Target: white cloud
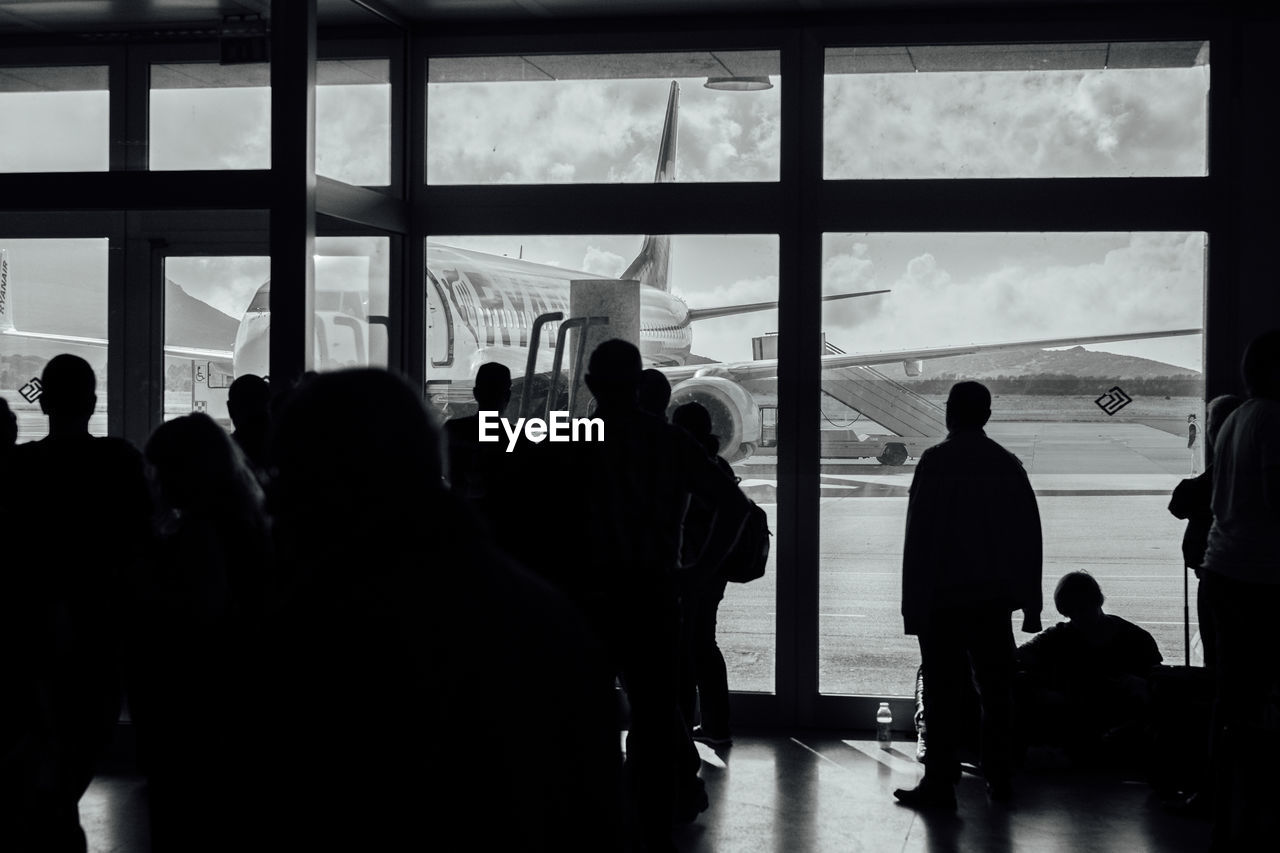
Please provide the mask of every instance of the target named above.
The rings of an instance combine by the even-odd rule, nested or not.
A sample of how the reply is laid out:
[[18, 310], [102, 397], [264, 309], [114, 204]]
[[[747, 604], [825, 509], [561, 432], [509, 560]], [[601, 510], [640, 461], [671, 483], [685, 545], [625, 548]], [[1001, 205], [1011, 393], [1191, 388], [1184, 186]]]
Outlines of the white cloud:
[[590, 246], [587, 249], [582, 261], [581, 270], [607, 278], [618, 278], [627, 267], [627, 260], [616, 253]]
[[825, 172], [831, 178], [1199, 175], [1205, 166], [1207, 67], [1180, 69], [1120, 69], [1026, 73], [1004, 72], [833, 75], [826, 77]]
[[[1052, 235], [1003, 235], [1009, 242], [1003, 255], [979, 258], [964, 275], [954, 274], [939, 262], [934, 252], [922, 251], [909, 258], [899, 272], [880, 270], [872, 285], [892, 288], [892, 293], [866, 299], [879, 310], [836, 313], [829, 303], [824, 314], [827, 337], [849, 351], [869, 351], [1199, 327], [1203, 324], [1203, 236], [1199, 234], [1134, 233], [1121, 247], [1099, 250], [1077, 262], [1045, 261], [1043, 243], [1052, 244]], [[943, 235], [942, 239], [920, 234], [920, 245], [946, 241], [951, 256], [961, 256], [965, 235]], [[1192, 355], [1190, 341], [1181, 345], [1182, 363], [1199, 369], [1199, 354]], [[850, 255], [839, 254], [827, 258], [826, 268], [839, 269], [850, 263]], [[1100, 246], [1116, 235], [1097, 235]], [[992, 235], [980, 235], [988, 244]]]

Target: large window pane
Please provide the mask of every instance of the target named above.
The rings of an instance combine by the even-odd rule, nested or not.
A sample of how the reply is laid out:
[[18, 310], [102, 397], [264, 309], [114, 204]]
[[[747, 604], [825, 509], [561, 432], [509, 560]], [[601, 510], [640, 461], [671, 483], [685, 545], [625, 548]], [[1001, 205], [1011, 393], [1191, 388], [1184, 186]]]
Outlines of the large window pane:
[[828, 48], [824, 94], [824, 176], [829, 179], [1185, 176], [1201, 176], [1207, 173], [1207, 97], [1209, 82], [1208, 42], [965, 46], [921, 46]]
[[171, 256], [164, 259], [165, 293], [165, 372], [164, 415], [166, 419], [195, 411], [204, 412], [230, 428], [226, 393], [233, 378], [244, 373], [267, 374], [269, 319], [263, 295], [269, 292], [270, 258], [263, 256], [202, 256]]
[[[696, 400], [708, 408], [725, 457], [732, 461], [745, 489], [773, 518], [776, 505], [776, 441], [761, 439], [761, 422], [776, 413], [775, 369], [751, 369], [758, 340], [777, 329], [776, 310], [758, 305], [777, 301], [778, 240], [774, 235], [728, 236], [643, 236], [554, 237], [440, 237], [427, 240], [427, 395], [443, 418], [474, 413], [471, 391], [476, 370], [483, 362], [500, 361], [508, 366], [515, 380], [512, 411], [528, 381], [534, 403], [545, 399], [558, 325], [552, 324], [542, 331], [535, 377], [525, 377], [532, 320], [543, 313], [568, 310], [570, 280], [618, 278], [641, 257], [670, 258], [665, 276], [660, 264], [630, 276], [641, 280], [640, 344], [646, 364], [666, 370], [674, 385], [673, 405]], [[748, 585], [732, 584], [720, 609], [718, 636], [725, 655], [731, 689], [770, 692], [774, 689], [776, 576], [772, 558], [765, 577]], [[699, 310], [752, 306], [758, 309], [697, 318]]]
[[18, 442], [37, 440], [48, 434], [47, 420], [39, 407], [39, 378], [48, 359], [61, 353], [73, 353], [88, 361], [97, 377], [97, 408], [88, 426], [94, 435], [106, 435], [109, 400], [107, 396], [107, 322], [108, 242], [107, 238], [46, 239], [0, 239], [0, 393], [18, 417]]
[[108, 68], [104, 66], [74, 66], [70, 67], [6, 67], [0, 69], [0, 172], [106, 171], [109, 166]]
[[[263, 256], [166, 256], [165, 261], [165, 386], [164, 409], [166, 418], [194, 411], [203, 411], [227, 424], [226, 390], [235, 377], [250, 374], [269, 377], [270, 307], [270, 258]], [[320, 237], [316, 238], [314, 313], [314, 367], [319, 371], [361, 366], [387, 366], [387, 309], [389, 274], [389, 237]]]
[[[779, 173], [780, 90], [778, 85], [778, 54], [772, 51], [616, 55], [438, 58], [429, 60], [427, 102], [427, 181], [432, 184], [641, 183], [653, 181], [672, 80], [679, 84], [679, 154], [676, 173], [666, 178], [681, 181], [775, 181]], [[717, 79], [737, 89], [712, 89], [703, 85]]]
[[[1083, 569], [1096, 575], [1106, 596], [1106, 611], [1138, 623], [1154, 635], [1167, 661], [1183, 660], [1183, 577], [1180, 547], [1182, 525], [1166, 509], [1171, 489], [1194, 469], [1186, 438], [1189, 413], [1204, 423], [1200, 334], [1056, 347], [986, 348], [972, 345], [1200, 329], [1203, 322], [1205, 242], [1204, 233], [971, 234], [825, 234], [823, 288], [826, 295], [887, 287], [889, 294], [823, 303], [828, 365], [822, 375], [820, 690], [829, 693], [911, 695], [920, 654], [914, 637], [903, 636], [900, 611], [902, 543], [909, 486], [919, 453], [945, 436], [942, 405], [951, 384], [964, 378], [985, 382], [995, 396], [988, 434], [1021, 458], [1038, 495], [1044, 539], [1045, 623], [1059, 621], [1052, 604], [1052, 587], [1068, 571]], [[947, 347], [972, 348], [968, 354], [936, 359], [917, 351]], [[1098, 403], [1123, 400], [1116, 387], [1132, 401], [1108, 414]]]
[[[270, 167], [271, 92], [269, 63], [222, 66], [215, 63], [174, 63], [152, 65], [150, 104], [150, 168], [157, 170], [198, 169], [264, 169]], [[330, 60], [317, 62], [316, 115], [316, 174], [359, 185], [387, 185], [390, 181], [390, 88], [388, 59]]]

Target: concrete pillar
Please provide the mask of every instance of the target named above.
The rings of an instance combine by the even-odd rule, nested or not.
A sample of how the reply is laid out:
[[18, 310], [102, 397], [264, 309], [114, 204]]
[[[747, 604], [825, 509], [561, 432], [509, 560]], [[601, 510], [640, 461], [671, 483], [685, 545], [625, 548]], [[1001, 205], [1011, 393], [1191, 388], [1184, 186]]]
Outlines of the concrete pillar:
[[[583, 380], [591, 354], [599, 343], [614, 338], [624, 339], [639, 347], [640, 317], [640, 286], [637, 281], [601, 280], [575, 280], [570, 282], [570, 318], [601, 316], [609, 317], [609, 324], [592, 326], [586, 330], [586, 343], [581, 370], [569, 374], [570, 387], [576, 389], [571, 417], [584, 417], [590, 408], [592, 398]], [[566, 346], [565, 361], [569, 371], [574, 371], [573, 358], [577, 351], [577, 336], [579, 332], [570, 333]]]

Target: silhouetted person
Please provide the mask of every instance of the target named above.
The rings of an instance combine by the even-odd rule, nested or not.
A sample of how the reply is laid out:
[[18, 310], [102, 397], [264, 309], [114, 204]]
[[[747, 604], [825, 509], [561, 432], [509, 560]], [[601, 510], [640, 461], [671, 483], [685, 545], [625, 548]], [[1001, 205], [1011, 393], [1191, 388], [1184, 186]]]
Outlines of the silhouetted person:
[[1191, 457], [1191, 474], [1195, 475], [1200, 473], [1199, 460], [1198, 456], [1199, 452], [1199, 428], [1197, 423], [1195, 413], [1188, 415], [1188, 442], [1187, 446]]
[[[637, 390], [641, 372], [640, 352], [630, 343], [615, 339], [600, 344], [590, 357], [585, 381], [597, 403], [596, 415], [603, 421], [603, 440], [529, 444], [518, 454], [521, 473], [515, 481], [538, 484], [537, 500], [513, 496], [502, 517], [509, 547], [517, 549], [532, 566], [567, 592], [609, 648], [627, 694], [631, 712], [626, 751], [628, 776], [636, 797], [638, 828], [650, 850], [670, 850], [671, 821], [692, 821], [707, 804], [697, 753], [679, 710], [677, 681], [678, 623], [675, 574], [680, 563], [681, 526], [691, 493], [722, 509], [711, 525], [706, 553], [717, 558], [728, 552], [742, 527], [748, 505], [731, 480], [726, 479], [695, 440], [684, 431], [638, 409]], [[691, 570], [714, 570], [714, 562]]]
[[[261, 724], [246, 776], [246, 838], [263, 850], [394, 850], [416, 848], [466, 832], [494, 850], [587, 851], [617, 849], [620, 759], [612, 676], [600, 650], [571, 606], [552, 589], [494, 552], [444, 485], [437, 431], [418, 397], [403, 381], [384, 371], [365, 369], [322, 374], [297, 389], [275, 424], [271, 445], [276, 471], [271, 490], [278, 559], [294, 582], [291, 600], [264, 644], [259, 680], [243, 713]], [[514, 757], [497, 767], [484, 757], [509, 736]]]
[[[1182, 543], [1183, 564], [1199, 578], [1213, 518], [1211, 505], [1214, 464], [1208, 460], [1203, 472], [1197, 476], [1182, 480], [1173, 491], [1168, 509], [1176, 517], [1187, 521]], [[1245, 399], [1237, 395], [1220, 395], [1209, 402], [1206, 408], [1206, 458], [1211, 460], [1218, 434], [1224, 421]], [[1205, 666], [1212, 666], [1217, 654], [1217, 632], [1205, 597], [1207, 590], [1203, 584], [1197, 584], [1197, 613]]]
[[238, 666], [248, 621], [262, 612], [270, 579], [270, 541], [260, 485], [234, 442], [212, 418], [198, 413], [170, 420], [156, 429], [144, 449], [160, 513], [157, 545], [148, 570], [138, 585], [132, 622], [133, 633], [129, 703], [148, 786], [154, 852], [234, 849], [237, 839], [228, 834], [224, 815], [239, 808], [235, 775], [247, 769], [231, 765], [237, 719], [246, 713]]
[[7, 461], [12, 450], [16, 443], [18, 431], [16, 415], [11, 410], [8, 403], [4, 398], [0, 398], [0, 471]]
[[232, 436], [260, 481], [264, 481], [268, 470], [267, 441], [271, 420], [271, 406], [272, 390], [268, 381], [254, 374], [244, 374], [234, 380], [228, 389], [228, 412], [234, 428]]
[[1035, 496], [1020, 460], [986, 435], [983, 428], [990, 416], [991, 397], [986, 387], [976, 382], [962, 382], [952, 386], [946, 405], [947, 439], [921, 454], [911, 485], [904, 542], [902, 609], [906, 633], [918, 635], [924, 671], [924, 715], [929, 737], [924, 777], [916, 789], [896, 789], [895, 796], [905, 805], [918, 808], [955, 808], [965, 684], [972, 680], [980, 698], [982, 767], [991, 798], [1004, 801], [1011, 795], [1013, 639], [1010, 613], [1022, 609], [1025, 631], [1039, 631], [1041, 605], [1041, 530]]
[[1220, 739], [1214, 748], [1215, 778], [1213, 850], [1264, 849], [1276, 840], [1275, 802], [1280, 801], [1280, 770], [1277, 766], [1274, 728], [1266, 722], [1275, 715], [1274, 692], [1280, 672], [1280, 635], [1273, 623], [1280, 606], [1280, 329], [1272, 329], [1251, 341], [1242, 358], [1241, 373], [1248, 397], [1222, 424], [1215, 443], [1211, 523], [1201, 575], [1218, 639], [1216, 661], [1215, 729]]
[[[454, 493], [488, 514], [489, 490], [501, 486], [508, 442], [506, 432], [494, 422], [491, 432], [500, 438], [495, 442], [479, 442], [480, 415], [476, 414], [452, 419], [445, 423], [444, 428], [448, 457], [447, 478]], [[511, 370], [499, 362], [486, 362], [478, 368], [472, 392], [479, 412], [496, 412], [497, 419], [504, 415], [512, 394]]]
[[1078, 571], [1063, 575], [1054, 591], [1055, 609], [1069, 621], [1052, 626], [1018, 648], [1016, 656], [1025, 684], [1026, 702], [1018, 710], [1029, 726], [1033, 721], [1053, 743], [1067, 747], [1075, 759], [1086, 760], [1100, 756], [1099, 749], [1105, 745], [1111, 750], [1139, 748], [1151, 701], [1146, 679], [1163, 658], [1152, 635], [1138, 625], [1103, 611], [1104, 595], [1096, 580], [1088, 572]]
[[95, 376], [87, 361], [65, 353], [49, 360], [42, 373], [41, 407], [50, 420], [47, 438], [14, 447], [0, 507], [7, 529], [21, 533], [8, 537], [4, 562], [7, 587], [0, 608], [0, 641], [7, 657], [3, 667], [7, 682], [4, 737], [16, 739], [17, 750], [5, 749], [0, 792], [0, 846], [7, 850], [83, 851], [86, 847], [76, 805], [91, 781], [97, 761], [114, 734], [120, 710], [119, 636], [122, 576], [133, 572], [146, 546], [149, 530], [149, 499], [139, 453], [123, 439], [91, 437], [87, 426], [96, 406]]
[[640, 409], [663, 420], [667, 420], [667, 409], [670, 403], [672, 391], [670, 382], [662, 372], [654, 368], [649, 368], [642, 371], [637, 392], [637, 401]]
[[[687, 725], [692, 726], [692, 737], [716, 747], [732, 744], [726, 664], [715, 637], [718, 607], [724, 596], [728, 581], [721, 572], [682, 578], [680, 589], [683, 645], [681, 683], [681, 709]], [[718, 456], [719, 439], [711, 433], [711, 419], [705, 407], [695, 401], [678, 406], [670, 419], [673, 424], [684, 429], [701, 444], [723, 475], [736, 486], [738, 480], [728, 463]], [[698, 565], [716, 508], [695, 495], [691, 500], [684, 522], [682, 548], [682, 563], [687, 566]], [[701, 723], [694, 726], [695, 710], [700, 705]]]

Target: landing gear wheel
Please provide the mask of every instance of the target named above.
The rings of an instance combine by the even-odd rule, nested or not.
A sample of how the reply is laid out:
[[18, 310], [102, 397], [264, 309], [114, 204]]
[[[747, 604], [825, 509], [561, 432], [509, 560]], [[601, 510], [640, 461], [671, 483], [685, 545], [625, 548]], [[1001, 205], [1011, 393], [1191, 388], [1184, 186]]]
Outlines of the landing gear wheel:
[[890, 443], [885, 445], [884, 449], [877, 459], [882, 465], [898, 466], [904, 464], [909, 456], [905, 445], [898, 443]]

